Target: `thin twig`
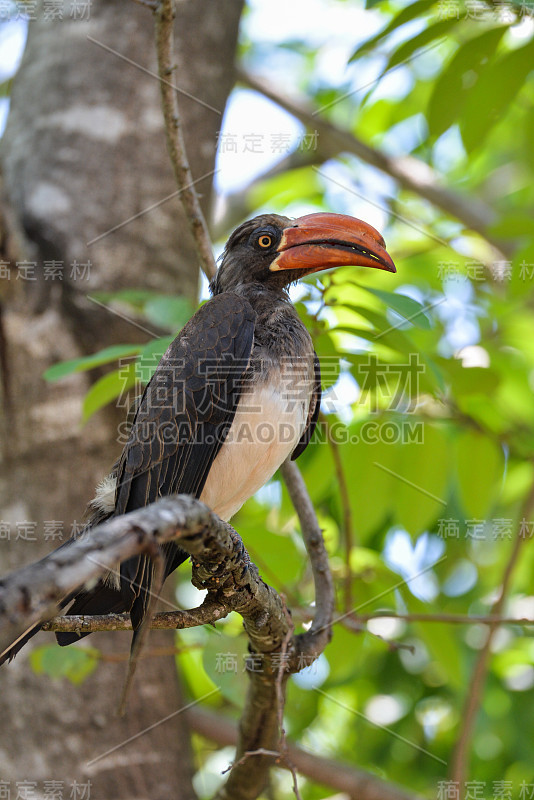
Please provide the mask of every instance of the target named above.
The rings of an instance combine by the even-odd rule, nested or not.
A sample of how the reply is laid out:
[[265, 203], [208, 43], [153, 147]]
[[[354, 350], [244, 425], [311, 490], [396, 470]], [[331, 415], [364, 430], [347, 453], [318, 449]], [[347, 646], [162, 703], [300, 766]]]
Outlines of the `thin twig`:
[[174, 57], [174, 40], [173, 33], [174, 15], [173, 0], [160, 0], [156, 13], [156, 43], [161, 95], [168, 151], [177, 184], [180, 191], [180, 198], [189, 222], [202, 269], [210, 281], [215, 276], [216, 270], [208, 229], [200, 206], [187, 156], [181, 124], [176, 92], [167, 80], [175, 68]]
[[[311, 626], [307, 634], [302, 634], [300, 638], [305, 638], [309, 645], [317, 648], [318, 654], [323, 651], [331, 637], [331, 629], [335, 607], [335, 591], [327, 553], [325, 548], [321, 529], [311, 500], [298, 466], [290, 460], [286, 460], [282, 465], [280, 470], [299, 519], [303, 538], [311, 563], [315, 586], [316, 612]], [[302, 640], [299, 645], [304, 646]]]
[[415, 654], [415, 647], [412, 645], [388, 639], [386, 637], [371, 631], [364, 626], [363, 622], [355, 615], [351, 614], [349, 615], [344, 615], [340, 621], [341, 625], [351, 632], [360, 634], [363, 633], [384, 643], [391, 652], [402, 650]]
[[401, 620], [407, 622], [441, 623], [452, 624], [473, 624], [496, 625], [512, 624], [513, 625], [534, 625], [534, 620], [524, 617], [519, 618], [515, 617], [503, 617], [495, 614], [487, 615], [474, 615], [458, 614], [436, 613], [427, 614], [423, 613], [398, 613], [391, 611], [384, 611], [361, 615], [356, 613], [355, 618], [360, 622], [366, 622], [376, 619], [385, 619], [389, 618]]
[[133, 0], [136, 4], [140, 5], [149, 9], [155, 12], [158, 8], [159, 3], [155, 0]]
[[241, 766], [250, 758], [254, 756], [267, 756], [273, 758], [278, 762], [280, 759], [280, 754], [278, 751], [270, 750], [263, 748], [258, 748], [255, 750], [250, 750], [244, 753], [244, 755], [237, 761], [233, 763], [220, 774], [226, 774], [236, 767]]
[[[201, 606], [188, 610], [179, 610], [168, 612], [160, 612], [155, 615], [150, 625], [150, 629], [172, 629], [179, 630], [209, 624], [211, 625], [228, 615], [228, 609], [217, 600], [208, 594]], [[89, 633], [101, 631], [132, 631], [132, 625], [130, 614], [108, 614], [91, 616], [79, 615], [55, 617], [41, 626], [43, 631]]]
[[[453, 756], [451, 771], [451, 778], [460, 788], [460, 800], [464, 796], [469, 752], [474, 728], [482, 698], [482, 694], [486, 680], [489, 664], [493, 639], [500, 623], [492, 622], [489, 626], [486, 641], [478, 656], [466, 695], [466, 700], [462, 715], [462, 724]], [[504, 570], [499, 597], [492, 607], [492, 616], [500, 617], [511, 583], [512, 576], [523, 544], [525, 539], [518, 534], [514, 541], [510, 555]], [[534, 506], [534, 483], [524, 502], [521, 512], [522, 519], [528, 518]]]

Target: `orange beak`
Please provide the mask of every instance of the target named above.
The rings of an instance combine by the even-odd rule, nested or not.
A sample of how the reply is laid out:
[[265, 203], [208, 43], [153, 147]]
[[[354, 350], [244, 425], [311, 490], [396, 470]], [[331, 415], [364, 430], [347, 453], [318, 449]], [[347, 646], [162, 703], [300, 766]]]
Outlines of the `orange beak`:
[[285, 229], [277, 251], [279, 254], [270, 265], [270, 271], [288, 270], [292, 269], [305, 270], [310, 273], [346, 265], [371, 267], [395, 273], [396, 269], [394, 263], [385, 248], [384, 240], [377, 230], [361, 220], [346, 215], [320, 212], [303, 216], [295, 220], [293, 225]]

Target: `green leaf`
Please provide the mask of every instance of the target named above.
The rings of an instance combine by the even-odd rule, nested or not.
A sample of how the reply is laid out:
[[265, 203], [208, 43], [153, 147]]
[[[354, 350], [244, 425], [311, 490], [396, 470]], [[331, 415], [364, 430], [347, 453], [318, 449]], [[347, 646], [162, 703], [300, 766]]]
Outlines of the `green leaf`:
[[[454, 629], [446, 625], [416, 623], [415, 628], [436, 661], [445, 672], [449, 682], [457, 689], [463, 689], [465, 685], [465, 676], [462, 669], [459, 644], [454, 634]], [[421, 613], [428, 613], [428, 606], [413, 599], [410, 602], [413, 610], [419, 607]]]
[[168, 328], [174, 331], [183, 327], [194, 312], [192, 305], [185, 297], [161, 294], [152, 290], [134, 289], [126, 289], [118, 292], [101, 292], [93, 294], [94, 298], [105, 304], [122, 303], [131, 306], [134, 311], [144, 316], [151, 322], [159, 327]]
[[470, 518], [485, 519], [487, 514], [496, 503], [499, 497], [503, 472], [504, 462], [502, 450], [492, 440], [480, 433], [470, 430], [465, 430], [460, 433], [457, 443], [457, 467], [460, 498], [465, 512]]
[[508, 26], [500, 26], [486, 31], [460, 46], [448, 65], [442, 72], [436, 82], [428, 105], [427, 118], [430, 135], [437, 137], [455, 123], [463, 109], [469, 93], [485, 64], [494, 54]]
[[84, 424], [95, 413], [135, 385], [136, 381], [136, 364], [133, 362], [117, 370], [110, 372], [97, 381], [90, 389], [87, 393], [84, 399], [82, 409], [82, 420]]
[[[529, 236], [534, 239], [534, 220], [532, 214], [525, 209], [524, 211], [517, 210], [513, 213], [504, 215], [489, 228], [490, 231], [494, 236], [504, 238], [516, 238], [524, 236]], [[532, 127], [532, 140], [534, 140], [534, 107], [532, 113], [533, 124]]]
[[[202, 652], [198, 646], [188, 646], [188, 642], [192, 637], [185, 635], [181, 632], [179, 640], [182, 648], [175, 658], [180, 672], [193, 695], [198, 698], [218, 688], [218, 681], [212, 681], [204, 667]], [[215, 694], [204, 702], [211, 704], [216, 703], [219, 698], [218, 694]], [[199, 633], [194, 633], [193, 642], [198, 641]], [[203, 648], [206, 645], [203, 635], [201, 640]], [[212, 639], [217, 640], [221, 637], [216, 634]]]
[[45, 371], [43, 376], [47, 381], [52, 382], [74, 373], [90, 370], [101, 365], [118, 360], [119, 358], [137, 354], [141, 352], [143, 345], [119, 345], [121, 344], [108, 347], [92, 355], [70, 360], [56, 364], [50, 367]]
[[426, 424], [421, 426], [421, 441], [404, 441], [398, 451], [398, 461], [396, 469], [398, 478], [395, 482], [393, 505], [396, 520], [411, 534], [415, 536], [427, 529], [443, 512], [446, 503], [450, 461], [448, 441], [443, 432], [435, 426]]
[[509, 290], [512, 295], [519, 298], [532, 293], [532, 288], [534, 285], [534, 244], [530, 241], [527, 245], [516, 252], [512, 260], [511, 269], [511, 279], [509, 283]]
[[182, 328], [188, 320], [193, 315], [193, 309], [191, 303], [184, 297], [160, 295], [149, 300], [145, 303], [143, 311], [146, 317], [149, 321], [162, 328], [167, 328], [174, 331]]
[[283, 205], [301, 201], [303, 196], [307, 197], [307, 202], [322, 197], [323, 191], [320, 179], [316, 171], [309, 167], [304, 167], [285, 171], [279, 175], [262, 181], [251, 189], [249, 199], [253, 207], [258, 207], [274, 202]]
[[520, 461], [512, 462], [507, 465], [507, 467], [503, 489], [503, 502], [508, 504], [520, 502], [523, 497], [526, 497], [533, 483], [534, 475], [534, 464], [529, 462]]
[[89, 649], [82, 649], [77, 647], [61, 648], [57, 644], [41, 646], [33, 649], [29, 658], [32, 669], [38, 674], [45, 674], [52, 678], [65, 678], [75, 685], [81, 684], [96, 668], [98, 661], [99, 651], [93, 648]]
[[458, 24], [458, 20], [454, 18], [441, 20], [427, 27], [417, 35], [400, 45], [390, 58], [382, 74], [383, 75], [394, 67], [408, 60], [419, 49], [441, 38], [444, 38], [451, 28]]
[[436, 0], [417, 0], [414, 3], [410, 3], [404, 8], [377, 34], [373, 36], [357, 48], [349, 59], [349, 63], [355, 61], [362, 55], [372, 50], [383, 39], [392, 32], [406, 23], [422, 15], [433, 6]]
[[[295, 682], [292, 675], [287, 687], [287, 702], [284, 709], [284, 716], [288, 721], [288, 732], [291, 738], [294, 740], [304, 733], [306, 729], [312, 724], [317, 715], [318, 700], [320, 696], [318, 693], [300, 688]], [[312, 664], [310, 671], [312, 672], [315, 668]]]
[[445, 373], [449, 379], [454, 396], [486, 394], [493, 392], [497, 387], [499, 383], [499, 377], [491, 368], [475, 367], [463, 367], [461, 361], [457, 359], [439, 359], [439, 363]]
[[353, 677], [361, 667], [362, 652], [365, 647], [365, 636], [355, 636], [353, 632], [348, 630], [341, 625], [336, 625], [333, 638], [325, 653], [330, 666], [330, 672], [327, 683], [329, 688], [342, 684]]
[[534, 69], [534, 39], [523, 46], [507, 53], [499, 59], [492, 62], [482, 73], [469, 95], [460, 119], [460, 130], [465, 149], [470, 153], [482, 144], [492, 128], [503, 118], [507, 109], [512, 103], [529, 75]]
[[352, 321], [355, 327], [361, 324], [359, 316], [371, 323], [375, 332], [383, 332], [391, 328], [391, 324], [385, 315], [372, 308], [363, 305], [348, 303], [339, 303], [336, 307], [336, 316], [340, 317], [342, 315], [339, 312], [343, 309], [348, 309], [358, 315], [357, 317], [344, 315], [342, 317], [344, 323], [336, 327], [336, 329], [345, 329], [350, 330]]
[[393, 477], [386, 472], [375, 467], [374, 462], [382, 462], [392, 448], [378, 439], [371, 438], [368, 423], [364, 422], [347, 428], [347, 434], [340, 449], [346, 480], [350, 490], [355, 532], [360, 542], [366, 543], [370, 537], [383, 523], [390, 510], [393, 484]]
[[378, 415], [364, 422], [357, 430], [359, 441], [353, 445], [351, 454], [347, 453], [346, 469], [355, 511], [355, 525], [362, 538], [373, 530], [386, 515], [400, 524], [414, 536], [426, 529], [440, 515], [446, 499], [450, 460], [447, 439], [439, 428], [401, 414], [397, 417], [389, 415]]
[[95, 292], [92, 296], [98, 301], [107, 305], [116, 302], [124, 303], [129, 305], [137, 311], [142, 312], [145, 304], [154, 298], [160, 296], [160, 293], [153, 290], [141, 289], [125, 289], [115, 292]]
[[526, 111], [524, 119], [524, 145], [523, 152], [526, 158], [529, 167], [531, 171], [534, 171], [534, 149], [531, 144], [534, 140], [534, 104]]
[[305, 454], [299, 458], [298, 463], [307, 486], [313, 487], [313, 497], [315, 505], [320, 502], [329, 495], [332, 489], [336, 484], [336, 477], [331, 448], [323, 444], [318, 444], [318, 438], [324, 439], [323, 431], [326, 429], [320, 422], [318, 429], [312, 440], [312, 444], [308, 448]]
[[291, 536], [278, 534], [268, 530], [260, 529], [256, 526], [252, 527], [246, 527], [240, 526], [240, 532], [252, 559], [258, 566], [265, 580], [270, 583], [278, 590], [284, 590], [286, 584], [294, 584], [299, 580], [305, 567], [305, 563]]
[[412, 298], [399, 293], [395, 293], [377, 289], [362, 285], [361, 288], [375, 296], [381, 300], [390, 308], [403, 317], [413, 325], [419, 328], [427, 330], [431, 328], [431, 324], [429, 319], [425, 313], [425, 307]]
[[206, 673], [225, 698], [235, 705], [240, 708], [244, 705], [247, 688], [247, 682], [244, 678], [244, 669], [248, 652], [248, 642], [246, 636], [231, 636], [220, 634], [222, 635], [209, 637], [202, 650], [202, 662]]
[[10, 97], [12, 89], [13, 81], [12, 77], [0, 82], [0, 98], [6, 98]]
[[392, 113], [398, 108], [398, 104], [390, 99], [380, 99], [370, 104], [366, 105], [359, 111], [355, 125], [355, 132], [362, 138], [370, 140], [372, 138], [383, 133], [389, 129]]
[[[413, 343], [404, 335], [402, 331], [395, 329], [382, 333], [366, 328], [355, 328], [348, 326], [338, 326], [332, 330], [332, 333], [347, 333], [363, 339], [374, 345], [378, 345], [386, 347], [398, 353], [413, 353], [415, 349]], [[353, 354], [349, 352], [345, 353], [342, 348], [338, 348], [344, 357], [352, 363]]]

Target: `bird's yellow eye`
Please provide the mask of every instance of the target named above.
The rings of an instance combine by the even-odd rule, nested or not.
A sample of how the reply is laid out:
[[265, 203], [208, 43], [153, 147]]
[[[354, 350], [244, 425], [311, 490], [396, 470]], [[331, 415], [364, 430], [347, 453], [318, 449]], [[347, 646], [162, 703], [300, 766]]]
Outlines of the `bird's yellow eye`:
[[258, 245], [263, 249], [267, 249], [272, 246], [273, 241], [273, 237], [268, 234], [263, 234], [259, 236], [258, 241]]

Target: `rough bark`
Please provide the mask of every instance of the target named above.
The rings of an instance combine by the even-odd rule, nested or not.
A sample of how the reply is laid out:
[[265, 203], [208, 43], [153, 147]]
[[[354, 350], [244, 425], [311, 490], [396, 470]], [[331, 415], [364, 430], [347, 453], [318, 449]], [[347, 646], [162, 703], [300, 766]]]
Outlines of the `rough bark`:
[[[54, 362], [121, 341], [145, 341], [148, 335], [87, 301], [86, 295], [97, 290], [144, 287], [194, 298], [199, 280], [195, 250], [176, 196], [87, 247], [88, 242], [177, 191], [166, 152], [157, 80], [86, 38], [91, 37], [155, 73], [156, 65], [152, 14], [127, 0], [112, 3], [92, 0], [90, 20], [72, 20], [69, 15], [71, 3], [65, 2], [63, 20], [47, 21], [40, 6], [31, 25], [26, 54], [13, 88], [11, 112], [2, 146], [4, 238], [2, 258], [11, 260], [11, 279], [3, 281], [3, 342], [9, 367], [11, 412], [7, 420], [0, 489], [0, 519], [12, 523], [11, 539], [0, 539], [0, 573], [36, 559], [59, 543], [45, 540], [43, 520], [61, 521], [65, 539], [73, 520], [79, 521], [96, 481], [103, 477], [119, 450], [114, 426], [118, 415], [99, 414], [82, 430], [79, 423], [81, 401], [89, 380], [79, 375], [54, 385], [44, 383], [41, 372]], [[64, 781], [66, 797], [69, 782], [92, 780], [91, 798], [149, 797], [154, 800], [178, 795], [186, 800], [194, 796], [189, 781], [188, 738], [180, 714], [87, 769], [86, 762], [182, 706], [172, 656], [142, 660], [127, 717], [114, 718], [125, 670], [124, 663], [104, 662], [80, 688], [33, 673], [23, 653], [1, 674], [0, 709], [0, 775], [10, 782], [34, 779], [42, 792], [44, 780]], [[233, 58], [241, 0], [221, 0], [214, 15], [212, 0], [183, 0], [177, 4], [176, 38], [178, 67], [172, 82], [203, 102], [179, 95], [186, 139], [194, 180], [213, 171], [220, 115], [206, 106], [222, 111], [233, 80]], [[128, 651], [129, 635], [93, 635], [91, 643], [107, 654]], [[14, 260], [37, 261], [35, 281], [18, 280]], [[37, 521], [36, 541], [16, 540], [16, 522]], [[62, 280], [45, 280], [43, 261], [63, 262]], [[88, 280], [69, 277], [73, 260], [92, 263]], [[172, 645], [172, 634], [161, 630], [151, 634], [151, 647]], [[208, 209], [211, 180], [197, 183], [204, 211]], [[48, 643], [50, 635], [41, 634], [34, 644]]]

